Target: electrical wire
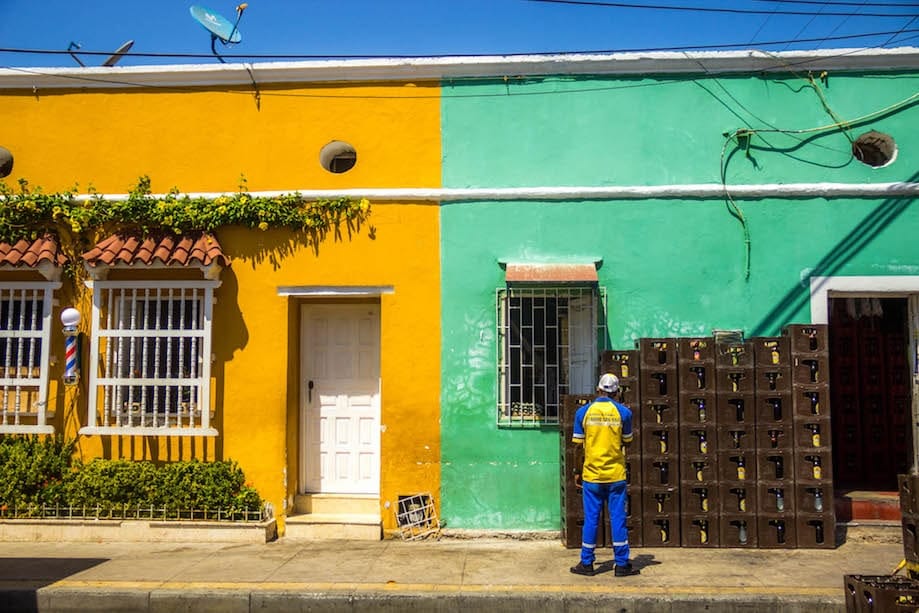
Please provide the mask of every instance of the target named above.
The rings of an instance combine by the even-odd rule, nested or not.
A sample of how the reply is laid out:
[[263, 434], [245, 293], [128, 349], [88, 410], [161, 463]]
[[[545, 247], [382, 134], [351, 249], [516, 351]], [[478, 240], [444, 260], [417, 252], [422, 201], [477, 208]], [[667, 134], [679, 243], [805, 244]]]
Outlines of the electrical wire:
[[[827, 37], [834, 35], [843, 25], [849, 21], [850, 17], [846, 17], [840, 21], [826, 36]], [[867, 0], [862, 0], [860, 5], [855, 9], [857, 14], [865, 4], [866, 4]], [[819, 49], [825, 41], [822, 40], [817, 46]], [[882, 47], [888, 43], [883, 43]]]
[[[587, 50], [566, 50], [501, 53], [385, 54], [233, 54], [224, 53], [220, 56], [227, 59], [269, 60], [394, 59], [448, 58], [481, 57], [485, 55], [499, 55], [505, 57], [516, 57], [536, 55], [575, 55], [650, 52], [671, 52], [759, 48], [776, 46], [791, 43], [803, 43], [848, 40], [885, 36], [897, 36], [908, 33], [919, 33], [919, 28], [902, 29], [835, 36], [831, 37], [788, 39], [769, 41], [659, 47], [639, 47]], [[214, 54], [202, 53], [181, 53], [127, 52], [122, 57], [173, 59], [212, 59]], [[69, 55], [74, 52], [63, 50], [15, 48], [0, 47], [0, 54]], [[90, 56], [111, 56], [111, 51], [82, 51], [78, 54]]]
[[[817, 13], [811, 16], [811, 17], [799, 31], [794, 35], [793, 40], [801, 36], [811, 24], [815, 21], [818, 16], [821, 16], [822, 11], [826, 6], [825, 1], [821, 6]], [[788, 43], [783, 49], [784, 50], [788, 48], [792, 44]], [[845, 18], [848, 19], [848, 16]]]
[[[773, 12], [768, 10], [750, 9], [738, 9], [715, 7], [694, 7], [650, 4], [644, 5], [619, 2], [609, 2], [598, 0], [526, 0], [530, 2], [556, 4], [590, 6], [617, 8], [691, 12], [708, 13], [721, 13], [759, 15], [767, 15]], [[844, 12], [830, 12], [816, 13], [812, 11], [800, 11], [778, 10], [775, 14], [786, 15], [809, 16], [815, 15], [832, 16], [853, 16], [857, 14]], [[915, 13], [858, 13], [857, 16], [864, 17], [892, 17], [897, 18], [912, 17]]]
[[[801, 0], [755, 0], [753, 1], [781, 4], [807, 4], [811, 5], [816, 4], [835, 6], [863, 6], [865, 2], [841, 1]], [[919, 7], [919, 3], [905, 3], [883, 2], [872, 2], [872, 6], [879, 7], [895, 7], [897, 8], [906, 7], [910, 8], [915, 7]]]

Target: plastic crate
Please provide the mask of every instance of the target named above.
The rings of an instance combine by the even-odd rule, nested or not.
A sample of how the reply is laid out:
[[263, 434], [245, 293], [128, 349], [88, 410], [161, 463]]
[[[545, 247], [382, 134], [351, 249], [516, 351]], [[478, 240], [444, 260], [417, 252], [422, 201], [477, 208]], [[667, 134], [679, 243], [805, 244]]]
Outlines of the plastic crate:
[[681, 455], [679, 459], [679, 476], [681, 484], [714, 482], [718, 480], [719, 476], [718, 465], [718, 459], [716, 454], [704, 455]]
[[679, 398], [679, 421], [681, 425], [699, 424], [702, 425], [714, 425], [717, 421], [717, 397], [714, 392], [698, 390], [690, 392], [681, 392]]
[[681, 518], [681, 547], [720, 548], [720, 517], [716, 514], [698, 514], [688, 515], [684, 514]]
[[790, 348], [792, 355], [808, 353], [819, 353], [828, 351], [829, 344], [828, 339], [828, 328], [826, 324], [791, 324], [784, 327], [782, 331], [783, 336], [789, 338], [790, 344]]
[[757, 526], [755, 520], [755, 516], [747, 515], [722, 514], [720, 524], [720, 546], [723, 548], [742, 548], [749, 549], [758, 547], [758, 541]]
[[757, 426], [755, 435], [756, 443], [756, 450], [761, 451], [793, 450], [795, 444], [794, 429], [792, 425], [781, 423], [770, 425]]
[[698, 361], [686, 361], [680, 360], [677, 375], [680, 393], [685, 392], [695, 393], [715, 390], [715, 369], [713, 361], [702, 362]]
[[646, 427], [656, 424], [675, 425], [679, 422], [679, 415], [678, 406], [675, 402], [657, 399], [644, 401], [642, 408], [641, 415], [641, 424]]
[[830, 370], [828, 353], [804, 355], [797, 355], [793, 357], [792, 374], [792, 379], [795, 385], [811, 385], [824, 384], [828, 383]]
[[653, 367], [658, 368], [666, 366], [675, 367], [677, 360], [677, 338], [641, 338], [636, 341], [636, 345], [640, 354], [641, 369], [648, 367]]
[[886, 613], [907, 612], [915, 612], [919, 607], [919, 582], [913, 579], [902, 576], [888, 575], [877, 576], [863, 575], [844, 575], [844, 587], [847, 612], [852, 613], [882, 612]]
[[719, 394], [730, 394], [754, 392], [756, 379], [755, 370], [751, 368], [723, 368], [717, 370], [715, 374], [716, 381], [715, 388]]
[[755, 396], [755, 420], [758, 427], [774, 424], [791, 424], [793, 421], [792, 393], [782, 392], [774, 393], [757, 393]]
[[720, 393], [716, 395], [716, 423], [722, 426], [733, 425], [752, 425], [756, 422], [755, 415], [755, 395], [752, 393], [742, 393], [738, 394], [730, 393]]
[[759, 513], [756, 518], [759, 548], [786, 549], [794, 549], [798, 547], [796, 530], [797, 526], [795, 514], [783, 514]]
[[755, 364], [756, 368], [765, 367], [790, 366], [791, 362], [790, 339], [787, 337], [778, 336], [780, 337], [754, 337], [750, 341], [752, 345], [755, 358]]
[[679, 449], [681, 455], [705, 456], [715, 454], [718, 446], [718, 428], [713, 424], [681, 424], [679, 431]]
[[719, 485], [719, 497], [720, 511], [722, 515], [741, 516], [751, 518], [755, 516], [759, 509], [758, 490], [755, 482], [729, 482], [721, 481]]
[[769, 366], [755, 369], [755, 379], [754, 387], [757, 392], [763, 393], [790, 392], [793, 386], [792, 368], [786, 366], [776, 367]]
[[800, 418], [796, 416], [794, 426], [795, 438], [795, 445], [797, 449], [802, 451], [807, 449], [820, 450], [827, 450], [830, 448], [832, 435], [831, 430], [830, 417], [824, 417], [812, 418], [806, 417]]
[[793, 414], [797, 417], [830, 417], [830, 394], [828, 385], [824, 384], [809, 385], [799, 384], [795, 384], [793, 388], [792, 398], [793, 402]]
[[755, 427], [751, 425], [729, 426], [718, 425], [717, 444], [719, 450], [747, 450], [754, 451], [756, 448]]
[[757, 490], [757, 494], [758, 512], [767, 513], [795, 513], [797, 500], [796, 491], [796, 486], [790, 482], [782, 482], [758, 481], [756, 486]]
[[757, 450], [757, 478], [763, 481], [782, 482], [790, 484], [796, 480], [797, 474], [795, 466], [797, 459], [793, 450], [770, 450]]
[[753, 368], [755, 364], [754, 346], [752, 342], [741, 342], [739, 343], [717, 343], [715, 349], [715, 362], [717, 368]]

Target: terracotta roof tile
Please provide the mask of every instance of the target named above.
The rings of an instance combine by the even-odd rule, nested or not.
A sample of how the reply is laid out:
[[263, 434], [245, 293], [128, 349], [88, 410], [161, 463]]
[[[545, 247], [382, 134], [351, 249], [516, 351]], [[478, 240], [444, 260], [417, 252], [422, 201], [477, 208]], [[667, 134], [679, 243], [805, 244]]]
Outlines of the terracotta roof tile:
[[68, 260], [60, 250], [56, 238], [50, 235], [45, 235], [32, 241], [23, 239], [13, 244], [6, 242], [0, 242], [0, 265], [7, 265], [17, 267], [25, 267], [34, 268], [45, 261], [57, 266], [63, 266]]
[[598, 274], [595, 264], [534, 264], [508, 263], [506, 267], [506, 282], [563, 282], [567, 283], [580, 282], [598, 282]]
[[114, 234], [96, 244], [94, 248], [82, 255], [84, 260], [89, 266], [126, 264], [129, 265], [150, 265], [158, 262], [168, 266], [179, 266], [210, 265], [215, 263], [225, 267], [229, 263], [214, 235], [205, 233], [194, 235], [186, 235], [178, 236], [169, 234], [156, 237], [141, 237], [130, 234]]

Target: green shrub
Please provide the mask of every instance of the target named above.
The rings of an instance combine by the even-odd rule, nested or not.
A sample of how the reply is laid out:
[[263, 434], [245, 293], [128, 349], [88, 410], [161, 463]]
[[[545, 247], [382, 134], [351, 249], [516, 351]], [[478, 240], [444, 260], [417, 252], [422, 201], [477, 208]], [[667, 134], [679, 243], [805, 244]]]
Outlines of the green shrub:
[[262, 507], [263, 502], [257, 491], [246, 484], [244, 474], [235, 461], [204, 462], [196, 460], [174, 462], [158, 465], [149, 461], [94, 459], [86, 463], [72, 462], [75, 442], [65, 442], [60, 438], [14, 437], [0, 437], [0, 511], [16, 509], [17, 514], [34, 514], [41, 505], [107, 512], [114, 510], [152, 509], [169, 517], [188, 517], [188, 511], [221, 511], [221, 517], [235, 517], [245, 513], [257, 513]]
[[0, 437], [0, 503], [8, 506], [25, 507], [30, 505], [55, 504], [62, 502], [65, 488], [64, 483], [71, 471], [72, 455], [75, 445], [75, 441], [65, 442], [62, 437], [46, 437], [21, 435]]

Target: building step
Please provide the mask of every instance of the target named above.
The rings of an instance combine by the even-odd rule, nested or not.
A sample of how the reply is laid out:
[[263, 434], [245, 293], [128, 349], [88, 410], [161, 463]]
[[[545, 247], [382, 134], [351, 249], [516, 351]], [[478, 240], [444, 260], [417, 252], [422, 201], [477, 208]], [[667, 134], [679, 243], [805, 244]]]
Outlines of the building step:
[[330, 540], [334, 539], [351, 540], [382, 540], [382, 522], [378, 514], [366, 514], [316, 513], [289, 515], [285, 521], [285, 539], [302, 540]]
[[302, 494], [296, 496], [294, 500], [293, 514], [334, 514], [357, 515], [379, 515], [380, 511], [379, 496], [374, 494], [370, 495], [344, 494]]
[[864, 521], [887, 521], [898, 522], [902, 519], [898, 492], [864, 491], [844, 491], [835, 493], [835, 509], [837, 522]]

